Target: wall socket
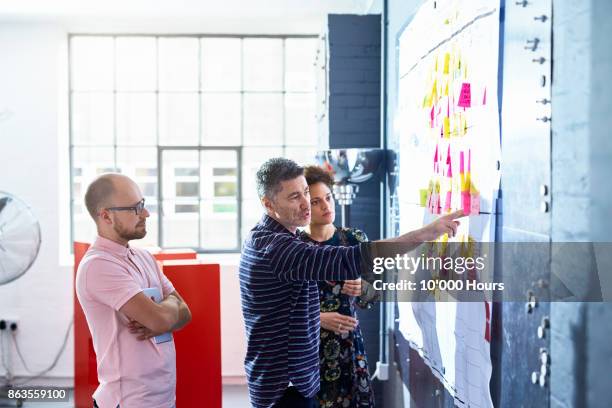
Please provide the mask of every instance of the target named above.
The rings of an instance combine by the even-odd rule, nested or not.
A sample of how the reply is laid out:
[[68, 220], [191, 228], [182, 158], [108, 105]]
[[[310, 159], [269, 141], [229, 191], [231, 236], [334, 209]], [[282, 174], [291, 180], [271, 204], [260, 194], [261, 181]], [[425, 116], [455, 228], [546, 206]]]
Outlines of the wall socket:
[[3, 321], [6, 324], [4, 331], [12, 331], [13, 324], [16, 329], [14, 330], [18, 330], [19, 326], [19, 322], [17, 318], [12, 317], [10, 318], [0, 318], [0, 326]]

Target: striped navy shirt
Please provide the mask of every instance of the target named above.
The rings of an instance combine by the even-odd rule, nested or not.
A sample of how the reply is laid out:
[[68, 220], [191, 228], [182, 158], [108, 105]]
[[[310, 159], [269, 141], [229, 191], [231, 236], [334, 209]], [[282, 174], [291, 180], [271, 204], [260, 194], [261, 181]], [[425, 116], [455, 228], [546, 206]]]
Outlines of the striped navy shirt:
[[313, 397], [319, 389], [319, 298], [317, 280], [345, 280], [358, 278], [369, 252], [368, 243], [348, 247], [336, 246], [317, 246], [304, 242], [271, 217], [265, 215], [250, 232], [243, 245], [239, 269], [242, 306], [246, 328], [247, 348], [245, 364], [252, 406], [258, 408], [270, 408], [281, 398], [290, 381], [304, 397]]

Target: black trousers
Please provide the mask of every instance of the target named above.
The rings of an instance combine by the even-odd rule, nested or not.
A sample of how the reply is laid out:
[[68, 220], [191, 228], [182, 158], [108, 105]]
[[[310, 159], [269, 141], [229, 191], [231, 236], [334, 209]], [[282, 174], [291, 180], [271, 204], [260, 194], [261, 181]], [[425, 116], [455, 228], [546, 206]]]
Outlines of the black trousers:
[[291, 386], [285, 390], [283, 395], [280, 400], [276, 402], [273, 408], [319, 408], [319, 405], [315, 397], [309, 398], [304, 397], [295, 387]]

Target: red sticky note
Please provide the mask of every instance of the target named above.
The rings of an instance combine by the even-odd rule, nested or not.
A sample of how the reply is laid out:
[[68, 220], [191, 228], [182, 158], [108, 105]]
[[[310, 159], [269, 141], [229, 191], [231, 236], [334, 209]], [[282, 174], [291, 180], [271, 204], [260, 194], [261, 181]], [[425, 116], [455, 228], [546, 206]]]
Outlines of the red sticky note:
[[461, 88], [458, 105], [460, 107], [465, 107], [463, 108], [471, 107], [471, 90], [470, 83], [463, 83]]
[[489, 303], [485, 301], [485, 311], [486, 321], [485, 326], [486, 324], [485, 331], [485, 340], [490, 343], [491, 341], [491, 334], [490, 325], [491, 327], [490, 318], [490, 314]]

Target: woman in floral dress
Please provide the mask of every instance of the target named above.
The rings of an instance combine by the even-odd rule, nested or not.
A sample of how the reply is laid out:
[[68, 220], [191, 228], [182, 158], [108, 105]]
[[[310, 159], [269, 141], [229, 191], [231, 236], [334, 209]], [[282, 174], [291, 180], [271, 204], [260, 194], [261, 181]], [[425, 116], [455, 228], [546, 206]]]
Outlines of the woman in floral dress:
[[[320, 368], [321, 386], [317, 396], [321, 408], [357, 408], [374, 407], [374, 398], [362, 334], [356, 317], [355, 306], [368, 308], [375, 292], [367, 282], [359, 280], [349, 281], [319, 282], [321, 328], [320, 337]], [[368, 240], [364, 233], [354, 228], [339, 228], [333, 225], [335, 216], [334, 201], [331, 191], [334, 179], [328, 172], [318, 166], [307, 166], [304, 172], [310, 189], [311, 207], [311, 223], [301, 234], [302, 239], [317, 245], [333, 245], [352, 246]]]

